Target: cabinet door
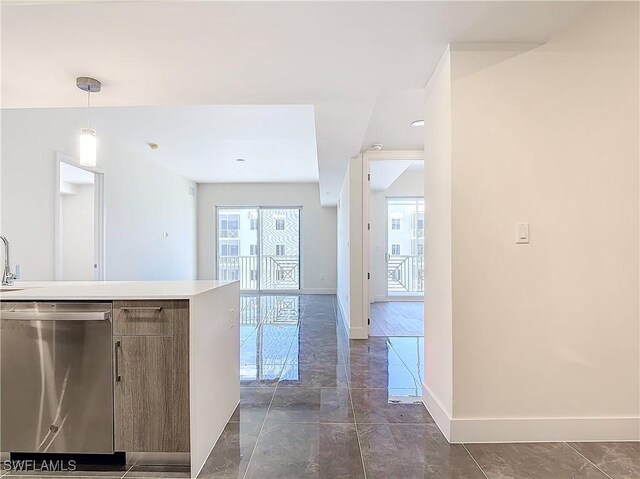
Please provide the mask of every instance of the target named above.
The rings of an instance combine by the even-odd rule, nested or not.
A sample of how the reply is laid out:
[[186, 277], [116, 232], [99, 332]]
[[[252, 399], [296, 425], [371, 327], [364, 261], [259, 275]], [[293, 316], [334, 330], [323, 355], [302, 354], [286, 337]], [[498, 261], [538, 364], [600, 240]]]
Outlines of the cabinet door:
[[173, 385], [173, 338], [161, 336], [114, 336], [116, 368], [115, 397], [115, 447], [117, 451], [139, 452], [175, 451], [174, 423], [172, 417]]

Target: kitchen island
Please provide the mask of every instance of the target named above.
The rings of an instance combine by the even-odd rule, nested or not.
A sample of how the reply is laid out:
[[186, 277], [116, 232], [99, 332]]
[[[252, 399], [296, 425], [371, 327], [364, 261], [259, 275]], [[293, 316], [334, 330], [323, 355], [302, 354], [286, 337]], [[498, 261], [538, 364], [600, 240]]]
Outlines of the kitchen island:
[[[22, 332], [17, 338], [24, 343], [43, 343], [41, 327], [46, 310], [62, 325], [72, 324], [65, 315], [90, 305], [100, 305], [107, 329], [111, 327], [108, 349], [100, 361], [110, 374], [108, 386], [113, 395], [113, 452], [126, 453], [126, 463], [168, 464], [190, 463], [191, 477], [196, 477], [239, 402], [239, 282], [197, 281], [105, 282], [19, 282], [0, 291], [4, 354], [16, 344], [9, 342], [10, 333]], [[31, 396], [42, 397], [58, 394], [58, 405], [67, 400], [56, 385], [46, 384], [43, 364], [52, 359], [53, 353], [38, 345], [33, 356], [23, 356], [34, 364], [35, 375], [41, 375]], [[65, 441], [55, 441], [56, 434], [64, 434], [64, 424], [47, 424], [37, 424], [37, 438], [54, 445], [49, 450], [41, 449], [15, 451], [2, 446], [2, 452], [64, 452]], [[3, 431], [16, 411], [9, 411], [7, 404], [18, 410], [20, 405], [8, 396], [3, 407]], [[3, 384], [24, 382], [16, 372], [5, 367], [6, 359], [3, 363]], [[31, 311], [36, 327], [24, 328], [24, 319], [18, 322], [20, 308]], [[46, 405], [46, 399], [41, 399], [40, 408]], [[39, 329], [36, 337], [31, 329]]]

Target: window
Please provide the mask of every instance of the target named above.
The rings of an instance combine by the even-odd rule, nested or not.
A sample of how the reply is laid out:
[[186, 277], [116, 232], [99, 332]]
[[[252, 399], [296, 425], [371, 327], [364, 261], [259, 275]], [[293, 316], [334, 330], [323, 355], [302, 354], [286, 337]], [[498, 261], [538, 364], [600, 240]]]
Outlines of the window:
[[[216, 206], [216, 244], [214, 248], [216, 259], [216, 277], [222, 281], [240, 280], [240, 290], [279, 290], [300, 289], [300, 241], [301, 211], [300, 207], [288, 207], [284, 208], [251, 206], [233, 207]], [[275, 271], [279, 269], [283, 269], [279, 274]]]
[[220, 217], [220, 226], [221, 230], [239, 230], [239, 215], [224, 215]]
[[397, 217], [398, 218], [392, 218], [391, 221], [391, 229], [394, 230], [400, 230], [401, 228], [401, 218]]
[[234, 238], [238, 237], [239, 223], [240, 216], [237, 214], [224, 214], [219, 216], [219, 227], [220, 231], [219, 234], [220, 238]]
[[422, 244], [418, 244], [418, 255], [423, 255], [424, 253], [424, 245]]
[[424, 229], [424, 219], [422, 218], [418, 218], [417, 223], [417, 228], [421, 230]]
[[220, 247], [221, 248], [220, 255], [223, 256], [238, 256], [239, 252], [239, 245], [237, 241], [236, 242], [221, 244]]
[[392, 255], [400, 255], [400, 244], [392, 244]]
[[279, 269], [275, 271], [276, 275], [276, 280], [279, 281], [283, 281], [285, 278], [286, 277], [285, 272], [284, 270]]

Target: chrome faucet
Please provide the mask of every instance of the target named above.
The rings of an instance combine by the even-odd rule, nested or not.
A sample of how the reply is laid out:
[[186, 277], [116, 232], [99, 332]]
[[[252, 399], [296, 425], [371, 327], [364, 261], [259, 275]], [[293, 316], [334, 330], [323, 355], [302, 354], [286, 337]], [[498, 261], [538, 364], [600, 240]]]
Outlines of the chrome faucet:
[[5, 236], [0, 236], [0, 240], [4, 243], [4, 252], [5, 260], [2, 278], [2, 286], [14, 286], [14, 280], [18, 278], [11, 270], [10, 264], [9, 253], [9, 242]]

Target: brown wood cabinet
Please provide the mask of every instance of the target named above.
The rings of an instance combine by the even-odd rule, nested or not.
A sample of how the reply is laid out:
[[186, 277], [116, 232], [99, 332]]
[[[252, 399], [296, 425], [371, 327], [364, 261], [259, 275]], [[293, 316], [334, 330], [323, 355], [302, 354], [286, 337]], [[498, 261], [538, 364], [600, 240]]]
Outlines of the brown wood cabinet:
[[136, 452], [189, 452], [189, 313], [187, 300], [174, 301], [114, 301], [114, 349], [115, 371], [114, 399], [115, 447], [117, 451]]

